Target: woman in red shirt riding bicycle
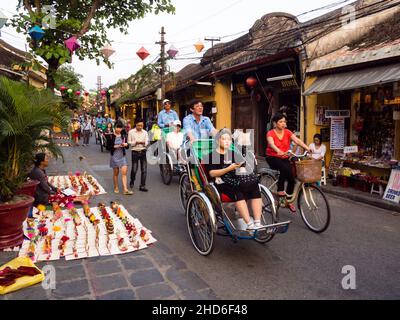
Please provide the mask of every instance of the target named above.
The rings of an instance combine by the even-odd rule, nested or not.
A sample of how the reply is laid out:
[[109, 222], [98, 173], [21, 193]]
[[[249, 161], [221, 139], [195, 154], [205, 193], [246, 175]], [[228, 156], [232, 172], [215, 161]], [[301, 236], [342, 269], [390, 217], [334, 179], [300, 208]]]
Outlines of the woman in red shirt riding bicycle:
[[[280, 172], [278, 183], [278, 195], [284, 197], [293, 194], [295, 183], [295, 179], [292, 171], [292, 167], [289, 158], [288, 152], [290, 149], [291, 141], [300, 146], [305, 150], [311, 153], [309, 147], [292, 132], [286, 128], [287, 124], [286, 116], [282, 114], [278, 113], [272, 117], [273, 129], [268, 132], [267, 135], [268, 146], [266, 152], [267, 155], [266, 160], [272, 170], [276, 170]], [[288, 205], [288, 207], [292, 212], [296, 212], [296, 207], [292, 204]], [[284, 186], [286, 180], [288, 182], [285, 193]]]

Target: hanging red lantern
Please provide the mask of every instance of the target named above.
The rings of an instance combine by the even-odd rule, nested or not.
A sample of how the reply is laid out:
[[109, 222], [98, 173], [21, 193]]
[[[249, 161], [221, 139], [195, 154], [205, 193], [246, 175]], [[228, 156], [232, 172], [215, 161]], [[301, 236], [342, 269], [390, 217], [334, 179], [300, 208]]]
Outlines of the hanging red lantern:
[[143, 61], [144, 60], [150, 55], [148, 51], [143, 47], [142, 48], [141, 47], [137, 53], [136, 53], [140, 58]]
[[81, 94], [81, 92], [80, 91], [76, 91], [75, 94], [75, 95], [80, 96]]
[[106, 91], [104, 90], [102, 90], [101, 93], [102, 96], [105, 96], [106, 95]]
[[67, 88], [65, 86], [61, 86], [60, 89], [61, 91], [65, 91]]
[[257, 86], [258, 82], [256, 78], [254, 77], [248, 77], [246, 80], [247, 87], [248, 85], [251, 88], [253, 88]]
[[84, 94], [86, 96], [90, 95], [89, 94], [89, 92], [85, 91]]

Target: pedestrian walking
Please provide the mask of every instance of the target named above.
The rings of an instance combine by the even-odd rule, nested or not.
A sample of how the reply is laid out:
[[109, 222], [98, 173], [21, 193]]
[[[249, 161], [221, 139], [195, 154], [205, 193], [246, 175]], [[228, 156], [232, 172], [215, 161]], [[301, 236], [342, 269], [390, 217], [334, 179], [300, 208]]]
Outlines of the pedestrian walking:
[[123, 193], [126, 195], [131, 195], [134, 193], [128, 189], [127, 183], [127, 179], [128, 165], [126, 157], [126, 151], [129, 147], [126, 134], [122, 134], [123, 127], [122, 123], [118, 122], [115, 127], [115, 132], [111, 136], [108, 147], [110, 150], [111, 157], [110, 158], [110, 166], [113, 170], [114, 193], [119, 193], [119, 172], [121, 172], [122, 183], [123, 187]]
[[86, 116], [86, 118], [84, 122], [82, 128], [83, 126], [83, 146], [87, 146], [89, 145], [89, 141], [92, 128], [91, 120], [90, 120], [88, 116]]
[[134, 129], [130, 130], [128, 137], [128, 142], [131, 147], [132, 153], [132, 164], [130, 184], [130, 188], [133, 188], [138, 168], [140, 161], [141, 175], [141, 179], [139, 191], [148, 192], [148, 189], [146, 188], [147, 166], [147, 160], [146, 156], [147, 148], [149, 144], [149, 137], [147, 132], [144, 128], [144, 122], [142, 119], [138, 119]]
[[81, 127], [80, 123], [78, 119], [74, 119], [72, 120], [73, 124], [72, 126], [73, 128], [73, 140], [75, 144], [75, 146], [79, 146], [79, 142], [81, 131]]

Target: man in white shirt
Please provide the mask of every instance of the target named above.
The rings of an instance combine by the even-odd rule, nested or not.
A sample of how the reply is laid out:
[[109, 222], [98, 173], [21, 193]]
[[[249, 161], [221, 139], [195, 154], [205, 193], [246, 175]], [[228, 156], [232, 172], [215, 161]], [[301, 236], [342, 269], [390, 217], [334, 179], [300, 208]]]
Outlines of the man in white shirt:
[[174, 159], [176, 163], [180, 160], [179, 157], [179, 150], [181, 147], [183, 143], [184, 138], [184, 134], [181, 131], [181, 129], [182, 125], [180, 120], [175, 120], [173, 123], [174, 131], [171, 132], [167, 134], [166, 138], [166, 142], [169, 149], [169, 153], [173, 156], [173, 161]]
[[128, 142], [131, 147], [132, 153], [132, 166], [130, 183], [130, 187], [133, 188], [139, 163], [140, 161], [141, 173], [141, 182], [139, 190], [145, 192], [149, 191], [146, 187], [147, 167], [146, 151], [149, 144], [149, 137], [147, 131], [144, 130], [144, 123], [142, 119], [137, 119], [135, 128], [129, 131], [128, 138]]

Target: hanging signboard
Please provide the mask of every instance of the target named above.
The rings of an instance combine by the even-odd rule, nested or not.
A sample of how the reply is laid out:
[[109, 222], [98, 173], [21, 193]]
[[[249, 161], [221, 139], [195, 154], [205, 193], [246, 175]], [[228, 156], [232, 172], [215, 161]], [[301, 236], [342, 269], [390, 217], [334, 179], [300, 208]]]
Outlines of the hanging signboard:
[[325, 113], [325, 118], [333, 118], [337, 117], [344, 118], [349, 118], [350, 116], [350, 110], [326, 110]]
[[345, 119], [343, 118], [332, 118], [331, 120], [331, 124], [330, 145], [330, 149], [333, 150], [343, 150], [345, 145]]
[[396, 203], [400, 203], [400, 170], [396, 170], [394, 168], [391, 172], [391, 175], [385, 193], [383, 197], [384, 200], [388, 200]]
[[358, 153], [358, 146], [346, 146], [348, 147], [344, 147], [344, 154]]

